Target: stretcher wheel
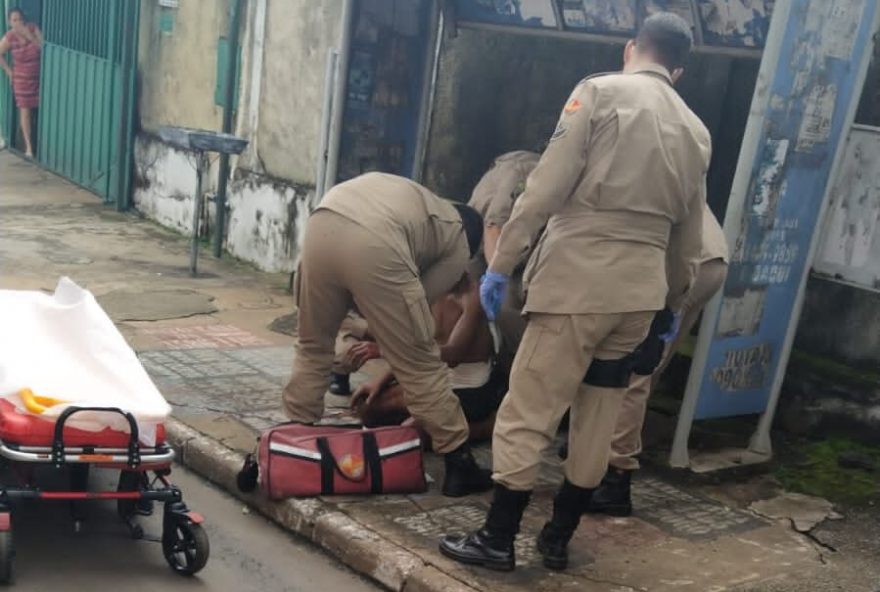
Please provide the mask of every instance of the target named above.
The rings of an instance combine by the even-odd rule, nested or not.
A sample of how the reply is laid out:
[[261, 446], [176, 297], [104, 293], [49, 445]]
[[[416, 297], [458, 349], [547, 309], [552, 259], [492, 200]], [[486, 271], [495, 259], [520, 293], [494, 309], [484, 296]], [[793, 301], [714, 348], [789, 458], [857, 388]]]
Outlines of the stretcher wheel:
[[11, 530], [0, 531], [0, 585], [7, 585], [12, 582], [14, 553], [13, 539]]
[[185, 519], [176, 519], [170, 527], [163, 530], [162, 543], [163, 552], [170, 567], [177, 573], [188, 576], [196, 573], [202, 569], [207, 563], [210, 551], [209, 541], [207, 535], [202, 526]]

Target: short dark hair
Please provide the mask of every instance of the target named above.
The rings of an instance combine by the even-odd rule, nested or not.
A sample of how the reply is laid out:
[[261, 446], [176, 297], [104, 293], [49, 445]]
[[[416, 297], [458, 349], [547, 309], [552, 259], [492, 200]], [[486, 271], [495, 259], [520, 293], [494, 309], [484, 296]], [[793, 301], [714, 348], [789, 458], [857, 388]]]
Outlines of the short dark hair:
[[16, 7], [11, 9], [10, 9], [7, 16], [10, 17], [14, 14], [19, 14], [23, 20], [26, 20], [26, 16], [24, 12], [21, 8]]
[[671, 72], [684, 66], [693, 45], [693, 34], [690, 26], [682, 17], [670, 12], [659, 12], [647, 18], [644, 22], [639, 32], [636, 40], [637, 46], [652, 53], [657, 62], [664, 66]]
[[461, 218], [464, 231], [466, 235], [471, 258], [478, 252], [482, 242], [484, 222], [482, 216], [473, 208], [467, 205], [459, 203], [453, 203]]

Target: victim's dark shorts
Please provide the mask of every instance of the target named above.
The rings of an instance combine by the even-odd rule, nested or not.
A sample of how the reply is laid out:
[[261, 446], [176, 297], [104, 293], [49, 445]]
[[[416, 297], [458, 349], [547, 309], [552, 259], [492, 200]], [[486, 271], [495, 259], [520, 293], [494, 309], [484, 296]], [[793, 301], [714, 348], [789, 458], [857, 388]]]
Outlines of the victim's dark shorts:
[[454, 394], [458, 397], [464, 413], [468, 422], [472, 423], [484, 421], [497, 411], [507, 390], [507, 386], [503, 371], [499, 370], [499, 365], [495, 364], [488, 382], [482, 386], [474, 388], [453, 389]]

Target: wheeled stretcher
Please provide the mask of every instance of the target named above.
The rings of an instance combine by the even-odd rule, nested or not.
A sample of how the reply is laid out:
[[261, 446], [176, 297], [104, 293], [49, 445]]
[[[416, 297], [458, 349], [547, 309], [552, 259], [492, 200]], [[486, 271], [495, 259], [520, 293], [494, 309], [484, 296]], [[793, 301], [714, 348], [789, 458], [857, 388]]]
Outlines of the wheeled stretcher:
[[[42, 418], [20, 410], [8, 400], [0, 399], [0, 456], [15, 482], [10, 484], [5, 478], [0, 488], [0, 583], [10, 583], [12, 575], [13, 548], [12, 541], [12, 503], [18, 500], [64, 500], [76, 503], [89, 500], [116, 500], [119, 517], [128, 525], [132, 538], [144, 538], [144, 530], [136, 521], [139, 505], [142, 509], [147, 501], [164, 503], [163, 527], [161, 542], [164, 555], [170, 567], [181, 575], [192, 575], [205, 567], [209, 553], [209, 542], [202, 526], [203, 518], [184, 504], [181, 491], [169, 481], [174, 452], [165, 442], [165, 426], [158, 425], [153, 445], [143, 445], [137, 421], [132, 414], [118, 408], [69, 406], [55, 419]], [[128, 431], [106, 428], [100, 431], [87, 431], [68, 424], [70, 419], [84, 412], [122, 416], [128, 424]], [[41, 466], [70, 470], [70, 489], [61, 491], [40, 489], [34, 481], [34, 469]], [[89, 491], [88, 474], [91, 467], [120, 470], [116, 491]], [[80, 522], [76, 510], [73, 521], [78, 530]]]
[[[172, 569], [181, 574], [194, 574], [205, 566], [210, 546], [202, 526], [203, 518], [186, 507], [180, 490], [169, 481], [174, 452], [166, 443], [163, 424], [172, 411], [133, 351], [91, 293], [63, 277], [52, 295], [28, 291], [0, 290], [0, 324], [4, 337], [0, 339], [0, 464], [4, 464], [0, 479], [0, 583], [10, 582], [13, 556], [11, 514], [18, 500], [70, 501], [75, 527], [79, 528], [81, 503], [94, 500], [114, 500], [119, 514], [135, 538], [146, 538], [135, 516], [150, 513], [157, 502], [164, 505], [161, 541], [163, 552]], [[94, 468], [120, 471], [115, 491], [92, 491], [89, 487], [89, 471]], [[46, 472], [68, 478], [65, 486], [56, 486]]]

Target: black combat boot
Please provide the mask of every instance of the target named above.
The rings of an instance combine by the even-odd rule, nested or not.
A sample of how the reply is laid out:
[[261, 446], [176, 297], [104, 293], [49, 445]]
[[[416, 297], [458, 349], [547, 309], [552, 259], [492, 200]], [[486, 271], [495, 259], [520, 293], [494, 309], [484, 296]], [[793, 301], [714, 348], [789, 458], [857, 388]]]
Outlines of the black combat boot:
[[577, 487], [566, 479], [555, 498], [552, 519], [544, 526], [537, 540], [537, 547], [543, 558], [543, 565], [549, 569], [564, 570], [568, 565], [568, 544], [577, 528], [581, 517], [587, 506], [594, 490]]
[[632, 512], [631, 491], [631, 481], [632, 471], [624, 470], [609, 466], [608, 470], [601, 483], [594, 492], [586, 511], [590, 513], [602, 513], [610, 516], [621, 517], [630, 516]]
[[468, 444], [464, 444], [456, 450], [445, 455], [445, 476], [442, 488], [442, 495], [450, 497], [461, 497], [472, 494], [485, 492], [492, 488], [491, 472], [480, 467], [477, 463]]
[[351, 394], [351, 388], [348, 374], [331, 373], [331, 380], [329, 388], [330, 393], [334, 395], [346, 396]]
[[468, 535], [460, 536], [447, 535], [440, 543], [440, 551], [446, 556], [461, 563], [481, 566], [498, 571], [512, 571], [515, 567], [514, 540], [518, 532], [523, 513], [529, 502], [531, 492], [512, 491], [499, 484], [495, 484], [494, 497], [483, 528]]

